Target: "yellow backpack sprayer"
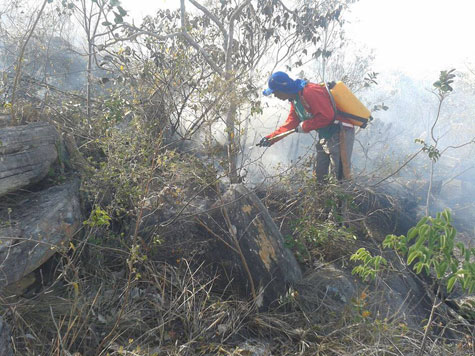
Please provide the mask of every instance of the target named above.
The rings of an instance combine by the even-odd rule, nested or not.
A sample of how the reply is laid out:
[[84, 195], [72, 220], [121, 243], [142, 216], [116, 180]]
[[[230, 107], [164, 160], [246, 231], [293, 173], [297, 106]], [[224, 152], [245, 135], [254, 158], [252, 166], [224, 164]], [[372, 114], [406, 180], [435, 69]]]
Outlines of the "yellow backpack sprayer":
[[326, 87], [329, 93], [335, 113], [344, 117], [350, 121], [354, 125], [363, 128], [367, 126], [368, 121], [372, 120], [370, 111], [363, 105], [343, 82], [340, 81], [336, 82], [332, 82], [327, 85], [325, 84], [320, 84]]
[[[372, 119], [370, 111], [363, 105], [343, 82], [340, 81], [336, 82], [332, 82], [327, 85], [326, 83], [320, 84], [327, 89], [334, 111], [334, 118], [339, 115], [344, 117], [354, 125], [363, 128], [367, 126], [368, 121]], [[350, 179], [351, 177], [350, 166], [347, 154], [345, 133], [342, 127], [342, 123], [335, 120], [340, 126], [339, 133], [340, 137], [339, 141], [340, 145], [340, 155], [344, 179]]]

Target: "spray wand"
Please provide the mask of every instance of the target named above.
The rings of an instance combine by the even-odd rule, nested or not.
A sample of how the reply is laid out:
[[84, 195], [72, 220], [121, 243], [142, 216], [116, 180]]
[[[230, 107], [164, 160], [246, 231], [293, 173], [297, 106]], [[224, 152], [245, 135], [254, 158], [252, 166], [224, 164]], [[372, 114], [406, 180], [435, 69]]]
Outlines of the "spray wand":
[[[297, 131], [295, 129], [291, 129], [291, 130], [284, 132], [273, 137], [268, 140], [272, 143], [278, 139], [284, 138], [285, 137]], [[259, 143], [257, 143], [256, 146], [261, 146], [261, 144]]]

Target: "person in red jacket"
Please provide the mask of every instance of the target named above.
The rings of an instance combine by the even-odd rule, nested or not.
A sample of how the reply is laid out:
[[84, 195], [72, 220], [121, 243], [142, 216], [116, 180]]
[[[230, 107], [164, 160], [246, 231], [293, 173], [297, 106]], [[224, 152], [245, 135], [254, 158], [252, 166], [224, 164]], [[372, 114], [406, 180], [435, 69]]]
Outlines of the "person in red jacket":
[[340, 147], [340, 130], [344, 130], [346, 153], [347, 161], [349, 166], [354, 140], [354, 126], [341, 116], [335, 114], [328, 90], [323, 85], [312, 83], [302, 79], [293, 80], [285, 72], [274, 72], [268, 80], [268, 88], [262, 92], [266, 96], [273, 94], [277, 99], [290, 101], [291, 105], [290, 112], [285, 123], [272, 133], [262, 138], [258, 146], [268, 147], [281, 139], [279, 138], [272, 140], [273, 137], [293, 129], [300, 133], [307, 133], [313, 130], [318, 131], [318, 138], [316, 146], [317, 152], [315, 172], [318, 181], [322, 182], [328, 175], [332, 175], [340, 181], [343, 177], [343, 168], [341, 164]]

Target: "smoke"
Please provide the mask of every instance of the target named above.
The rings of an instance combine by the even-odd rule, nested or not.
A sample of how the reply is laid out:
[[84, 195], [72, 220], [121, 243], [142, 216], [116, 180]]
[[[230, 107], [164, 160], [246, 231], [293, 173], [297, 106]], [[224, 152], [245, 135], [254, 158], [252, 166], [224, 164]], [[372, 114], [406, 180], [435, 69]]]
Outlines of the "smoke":
[[450, 208], [454, 214], [456, 227], [473, 236], [474, 232], [475, 210], [475, 126], [473, 119], [475, 112], [473, 100], [475, 76], [468, 71], [458, 71], [453, 86], [453, 91], [441, 104], [434, 92], [433, 84], [438, 78], [439, 72], [432, 79], [417, 79], [400, 72], [387, 73], [381, 76], [380, 84], [372, 90], [368, 98], [375, 101], [383, 99], [388, 110], [373, 113], [377, 120], [358, 138], [362, 147], [368, 147], [367, 156], [362, 155], [356, 146], [354, 161], [356, 169], [366, 168], [365, 174], [369, 172], [380, 178], [393, 172], [424, 146], [420, 143], [416, 143], [415, 139], [423, 140], [427, 145], [434, 145], [436, 140], [440, 157], [433, 163], [433, 173], [431, 177], [431, 162], [427, 152], [422, 152], [396, 175], [389, 178], [387, 183], [402, 185], [418, 200], [421, 207], [425, 205], [429, 184], [432, 180], [431, 215], [446, 208]]
[[[474, 234], [475, 208], [475, 144], [470, 143], [475, 137], [475, 104], [472, 99], [475, 92], [475, 76], [469, 71], [457, 71], [452, 93], [443, 101], [441, 107], [433, 85], [440, 73], [435, 72], [433, 78], [416, 78], [399, 71], [385, 73], [380, 73], [377, 85], [358, 92], [356, 96], [370, 108], [384, 104], [387, 110], [372, 111], [374, 119], [367, 128], [358, 130], [352, 158], [353, 174], [358, 181], [364, 184], [372, 184], [389, 176], [383, 183], [402, 187], [414, 196], [415, 201], [420, 205], [421, 215], [424, 210], [429, 183], [432, 179], [431, 215], [448, 207], [452, 210], [457, 229]], [[317, 134], [292, 134], [267, 149], [257, 147], [245, 152], [249, 183], [256, 184], [271, 180], [280, 174], [286, 174], [293, 167], [299, 167], [310, 171], [312, 167], [307, 164], [315, 153], [314, 145]], [[287, 117], [291, 105], [273, 98], [264, 98], [265, 109], [261, 118], [253, 120], [250, 131], [255, 143], [282, 124]], [[415, 139], [423, 140], [428, 146], [435, 144], [433, 137], [437, 140], [437, 148], [441, 156], [434, 164], [433, 175], [431, 179], [431, 161], [426, 152], [422, 151], [408, 163], [406, 162], [424, 146]]]

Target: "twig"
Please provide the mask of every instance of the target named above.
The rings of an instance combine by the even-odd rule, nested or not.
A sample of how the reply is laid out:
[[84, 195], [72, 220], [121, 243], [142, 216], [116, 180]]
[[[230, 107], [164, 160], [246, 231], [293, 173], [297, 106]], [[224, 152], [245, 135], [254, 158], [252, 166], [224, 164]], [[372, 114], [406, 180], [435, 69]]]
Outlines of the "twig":
[[428, 334], [431, 327], [432, 322], [434, 315], [435, 310], [442, 304], [442, 301], [438, 302], [437, 301], [438, 296], [440, 291], [440, 286], [439, 284], [434, 298], [434, 299], [430, 314], [429, 319], [426, 325], [421, 347], [419, 351], [418, 356], [422, 356], [425, 350], [427, 339]]
[[400, 171], [416, 157], [423, 149], [422, 148], [414, 154], [401, 166], [394, 172], [382, 179], [376, 183], [370, 186], [370, 187], [374, 187], [378, 185], [391, 177], [395, 175]]
[[237, 253], [239, 253], [239, 251], [235, 248], [232, 246], [220, 236], [217, 234], [207, 226], [204, 222], [199, 219], [195, 217], [195, 221], [198, 222], [199, 225], [205, 228], [208, 232], [214, 236], [220, 241], [223, 243], [234, 252]]

